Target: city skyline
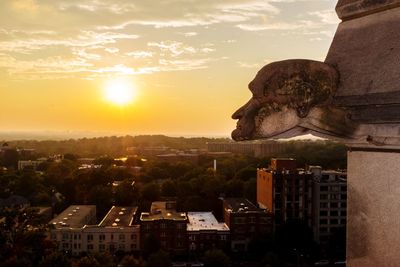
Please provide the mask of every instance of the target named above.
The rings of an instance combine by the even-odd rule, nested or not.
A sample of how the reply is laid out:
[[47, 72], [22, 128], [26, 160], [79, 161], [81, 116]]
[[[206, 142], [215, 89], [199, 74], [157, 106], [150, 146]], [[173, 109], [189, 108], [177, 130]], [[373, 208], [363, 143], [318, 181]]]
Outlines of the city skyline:
[[[339, 21], [334, 11], [335, 1], [307, 0], [302, 1], [282, 0], [261, 1], [255, 0], [203, 1], [160, 1], [156, 3], [124, 0], [114, 1], [18, 0], [0, 2], [0, 76], [2, 80], [0, 94], [2, 100], [0, 132], [14, 131], [93, 132], [120, 134], [147, 134], [229, 136], [236, 122], [230, 118], [231, 114], [251, 97], [247, 85], [261, 67], [269, 62], [291, 58], [324, 59]], [[128, 95], [106, 96], [106, 90], [113, 91], [133, 89], [132, 101], [124, 102]]]

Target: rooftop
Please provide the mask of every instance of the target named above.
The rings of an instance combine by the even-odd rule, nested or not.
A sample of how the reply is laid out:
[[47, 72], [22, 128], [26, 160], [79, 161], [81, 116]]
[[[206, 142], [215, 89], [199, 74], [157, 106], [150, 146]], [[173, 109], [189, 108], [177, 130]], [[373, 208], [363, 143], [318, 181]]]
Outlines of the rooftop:
[[248, 199], [244, 198], [227, 198], [225, 199], [224, 200], [225, 204], [227, 204], [227, 208], [232, 212], [234, 213], [239, 212], [248, 212], [261, 211], [263, 210], [259, 208], [249, 201]]
[[188, 212], [188, 216], [189, 222], [187, 225], [187, 230], [190, 231], [213, 230], [222, 231], [229, 231], [229, 230], [228, 226], [224, 223], [219, 223], [211, 212]]
[[74, 205], [70, 206], [52, 220], [49, 222], [57, 228], [61, 227], [80, 228], [89, 223], [88, 219], [89, 221], [95, 215], [96, 209], [95, 205]]
[[137, 207], [121, 207], [113, 206], [109, 211], [102, 221], [100, 222], [99, 226], [102, 227], [119, 227], [123, 226], [127, 227], [132, 225], [137, 209]]
[[141, 215], [140, 220], [143, 221], [165, 220], [186, 221], [187, 217], [185, 212], [177, 212], [176, 209], [176, 203], [174, 202], [153, 202], [151, 206], [151, 208], [150, 212], [142, 212]]

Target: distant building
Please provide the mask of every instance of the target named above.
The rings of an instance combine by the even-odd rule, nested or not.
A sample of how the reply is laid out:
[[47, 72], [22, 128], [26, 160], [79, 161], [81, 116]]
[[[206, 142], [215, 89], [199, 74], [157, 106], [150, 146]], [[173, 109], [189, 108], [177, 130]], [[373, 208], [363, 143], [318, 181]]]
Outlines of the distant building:
[[304, 219], [311, 227], [312, 195], [312, 174], [296, 168], [296, 160], [289, 158], [272, 158], [270, 168], [262, 168], [257, 170], [257, 202], [261, 208], [265, 208], [272, 211], [274, 215], [275, 226], [281, 225], [283, 223], [288, 219]]
[[96, 207], [92, 205], [83, 205], [79, 206], [70, 206], [50, 222], [51, 228], [51, 239], [55, 241], [60, 251], [67, 251], [74, 255], [78, 255], [83, 252], [102, 252], [107, 251], [111, 253], [118, 251], [129, 252], [140, 250], [140, 226], [134, 224], [137, 207], [119, 207], [113, 206], [103, 220], [99, 224], [95, 224], [96, 216]]
[[208, 152], [230, 152], [236, 154], [242, 154], [257, 157], [265, 157], [276, 156], [284, 152], [286, 148], [286, 144], [282, 142], [270, 141], [250, 141], [246, 142], [227, 142], [211, 143], [207, 143]]
[[225, 250], [229, 249], [230, 235], [230, 230], [226, 224], [227, 223], [219, 223], [211, 212], [188, 212], [187, 234], [189, 251], [192, 252], [203, 252], [210, 249], [216, 248], [220, 249]]
[[347, 206], [347, 173], [342, 171], [324, 171], [320, 166], [310, 166], [309, 169], [314, 174], [313, 191], [313, 229], [315, 241], [326, 244], [331, 234], [339, 228], [346, 228]]
[[272, 233], [272, 213], [265, 209], [261, 209], [257, 207], [248, 200], [244, 198], [228, 198], [223, 200], [223, 210], [224, 220], [231, 232], [231, 247], [232, 251], [247, 251], [249, 243], [252, 239], [260, 236], [261, 235]]
[[176, 212], [176, 202], [153, 202], [151, 206], [150, 212], [142, 212], [140, 217], [142, 246], [146, 239], [153, 235], [156, 239], [160, 241], [161, 248], [174, 254], [183, 254], [187, 248], [186, 239], [187, 241], [186, 232], [187, 216], [185, 212]]
[[199, 158], [199, 154], [191, 153], [172, 153], [168, 154], [165, 154], [157, 155], [157, 159], [165, 161], [171, 163], [175, 163], [181, 161], [186, 161], [194, 163], [197, 163]]
[[37, 166], [44, 161], [40, 161], [34, 160], [36, 161], [30, 160], [19, 160], [18, 163], [18, 170], [28, 170], [26, 169], [32, 170], [36, 170]]

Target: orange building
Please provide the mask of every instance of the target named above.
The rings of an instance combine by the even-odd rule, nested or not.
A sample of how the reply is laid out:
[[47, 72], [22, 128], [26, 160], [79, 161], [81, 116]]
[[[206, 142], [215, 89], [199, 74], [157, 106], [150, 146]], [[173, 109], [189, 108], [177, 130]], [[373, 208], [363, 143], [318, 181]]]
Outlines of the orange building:
[[305, 219], [309, 225], [311, 225], [312, 177], [311, 173], [305, 172], [304, 170], [296, 168], [296, 160], [291, 158], [272, 158], [270, 168], [265, 168], [257, 169], [257, 202], [261, 208], [265, 208], [273, 212], [275, 220], [275, 225], [280, 225], [290, 218], [297, 219]]

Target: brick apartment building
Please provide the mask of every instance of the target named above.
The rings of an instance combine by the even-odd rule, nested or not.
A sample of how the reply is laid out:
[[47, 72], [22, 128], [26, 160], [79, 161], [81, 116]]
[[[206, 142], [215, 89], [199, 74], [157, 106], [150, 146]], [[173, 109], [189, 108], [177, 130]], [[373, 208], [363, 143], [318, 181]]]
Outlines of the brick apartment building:
[[231, 247], [232, 251], [247, 251], [249, 243], [252, 239], [260, 236], [261, 235], [272, 233], [272, 213], [265, 209], [261, 209], [257, 207], [248, 200], [244, 198], [228, 198], [223, 200], [223, 212], [224, 220], [231, 232]]
[[187, 216], [185, 212], [176, 212], [176, 202], [153, 202], [151, 206], [150, 212], [142, 212], [140, 217], [142, 246], [143, 244], [152, 234], [154, 238], [160, 241], [161, 248], [173, 254], [184, 254], [187, 250], [187, 238], [186, 233], [187, 221]]
[[274, 216], [274, 222], [275, 226], [279, 226], [288, 219], [304, 219], [311, 226], [312, 196], [312, 174], [301, 169], [297, 169], [296, 160], [291, 158], [272, 158], [270, 168], [265, 168], [257, 169], [257, 202], [261, 208], [265, 208], [273, 212]]
[[188, 212], [187, 236], [188, 240], [188, 247], [190, 253], [195, 253], [200, 252], [200, 253], [213, 248], [217, 248], [225, 251], [229, 249], [230, 235], [230, 230], [226, 224], [218, 222], [214, 216], [211, 212]]
[[313, 193], [313, 209], [312, 222], [315, 241], [325, 245], [332, 234], [340, 228], [346, 228], [347, 208], [347, 173], [343, 171], [325, 170], [318, 166], [312, 166], [308, 169], [314, 174]]

